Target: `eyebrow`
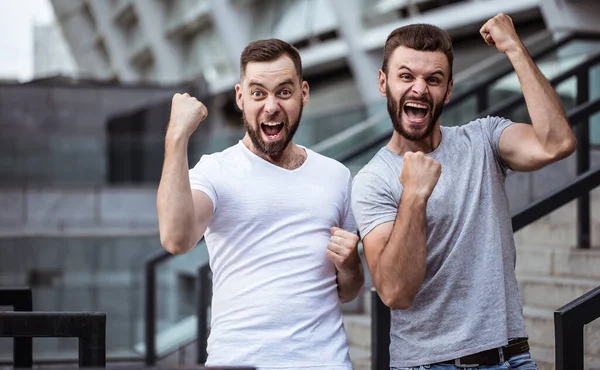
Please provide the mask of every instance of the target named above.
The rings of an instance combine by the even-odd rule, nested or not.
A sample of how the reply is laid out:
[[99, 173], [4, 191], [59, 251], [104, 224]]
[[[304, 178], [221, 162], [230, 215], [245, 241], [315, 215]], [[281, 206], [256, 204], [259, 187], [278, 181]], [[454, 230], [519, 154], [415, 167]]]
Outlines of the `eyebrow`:
[[[444, 77], [444, 72], [442, 68], [436, 70], [432, 73], [429, 75], [432, 76], [438, 74]], [[413, 73], [411, 69], [407, 66], [405, 65], [401, 65], [399, 68], [399, 70], [404, 69], [408, 70], [409, 72]]]
[[[250, 83], [249, 81], [248, 87], [260, 87], [266, 90], [267, 90], [267, 87], [264, 85], [260, 83], [255, 81], [251, 81]], [[286, 79], [278, 84], [276, 87], [277, 88], [286, 85], [293, 85], [293, 81], [290, 79]]]

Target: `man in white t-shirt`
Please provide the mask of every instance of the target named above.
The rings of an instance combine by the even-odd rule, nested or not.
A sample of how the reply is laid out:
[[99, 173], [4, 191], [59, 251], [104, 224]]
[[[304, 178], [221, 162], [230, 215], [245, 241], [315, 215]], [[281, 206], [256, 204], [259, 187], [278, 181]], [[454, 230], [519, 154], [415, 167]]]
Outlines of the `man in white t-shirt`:
[[235, 88], [238, 107], [242, 110], [246, 134], [239, 143], [220, 152], [204, 156], [188, 171], [187, 140], [207, 114], [206, 106], [187, 94], [173, 96], [170, 121], [166, 136], [165, 160], [157, 198], [161, 243], [171, 253], [177, 254], [189, 252], [204, 235], [208, 248], [210, 265], [213, 272], [213, 302], [207, 366], [248, 365], [263, 369], [352, 369], [347, 339], [342, 323], [340, 303], [355, 299], [363, 284], [363, 270], [357, 249], [358, 239], [350, 205], [351, 176], [349, 170], [340, 163], [294, 143], [292, 139], [300, 121], [302, 110], [309, 98], [309, 86], [303, 79], [300, 55], [294, 47], [280, 40], [270, 39], [253, 42], [244, 49], [240, 58], [241, 81]]

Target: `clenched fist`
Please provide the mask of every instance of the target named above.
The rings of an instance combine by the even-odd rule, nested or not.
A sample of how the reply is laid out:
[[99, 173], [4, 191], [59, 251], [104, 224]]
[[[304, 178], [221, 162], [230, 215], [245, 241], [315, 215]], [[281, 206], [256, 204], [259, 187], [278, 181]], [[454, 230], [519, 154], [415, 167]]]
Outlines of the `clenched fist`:
[[174, 137], [182, 137], [188, 139], [198, 127], [199, 123], [205, 119], [208, 114], [206, 106], [195, 98], [186, 93], [182, 94], [177, 93], [173, 96], [171, 110], [169, 125], [167, 132], [167, 135]]
[[359, 240], [359, 236], [355, 234], [337, 227], [331, 227], [331, 233], [330, 242], [328, 243], [327, 256], [334, 264], [338, 271], [356, 269], [360, 263], [360, 259], [357, 248]]
[[504, 53], [509, 53], [518, 49], [519, 48], [525, 48], [518, 36], [511, 18], [507, 14], [500, 13], [486, 22], [480, 29], [480, 34], [488, 45], [495, 46], [500, 51]]
[[422, 152], [405, 152], [403, 159], [403, 166], [399, 179], [404, 188], [403, 190], [428, 199], [432, 193], [438, 181], [442, 171], [441, 164], [436, 160], [423, 154]]

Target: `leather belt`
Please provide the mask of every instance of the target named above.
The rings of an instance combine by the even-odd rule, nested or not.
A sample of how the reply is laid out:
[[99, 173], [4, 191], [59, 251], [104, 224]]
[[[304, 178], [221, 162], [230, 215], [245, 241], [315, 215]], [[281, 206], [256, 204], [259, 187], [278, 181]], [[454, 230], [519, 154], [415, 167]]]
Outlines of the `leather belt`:
[[508, 345], [501, 347], [480, 352], [475, 354], [462, 357], [458, 359], [451, 360], [438, 363], [439, 364], [452, 364], [458, 367], [473, 367], [489, 365], [495, 365], [502, 364], [510, 358], [517, 355], [528, 352], [530, 349], [528, 343], [527, 338], [517, 338], [509, 341]]

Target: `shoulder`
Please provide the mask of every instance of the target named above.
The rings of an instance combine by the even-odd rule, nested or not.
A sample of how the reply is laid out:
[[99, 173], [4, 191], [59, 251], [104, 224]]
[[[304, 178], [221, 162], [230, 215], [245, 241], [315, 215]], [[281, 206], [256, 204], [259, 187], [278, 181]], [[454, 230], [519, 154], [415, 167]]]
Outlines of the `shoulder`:
[[351, 175], [349, 168], [340, 162], [334, 159], [319, 153], [307, 148], [303, 147], [306, 151], [311, 161], [317, 165], [320, 171], [327, 174], [335, 176], [340, 176], [348, 179]]
[[208, 166], [212, 166], [221, 167], [225, 163], [232, 161], [236, 161], [243, 152], [241, 146], [240, 148], [241, 142], [225, 149], [221, 151], [208, 154], [203, 154], [200, 158], [198, 162], [199, 165]]

